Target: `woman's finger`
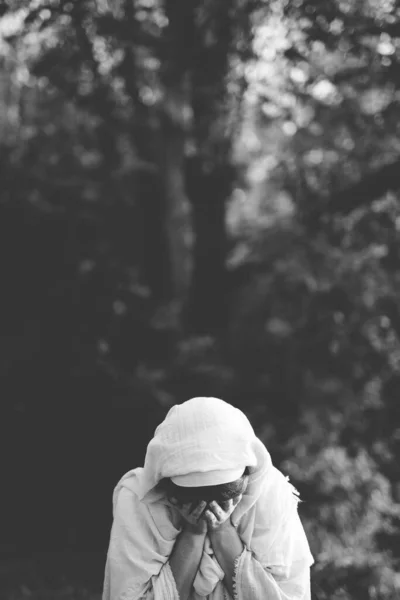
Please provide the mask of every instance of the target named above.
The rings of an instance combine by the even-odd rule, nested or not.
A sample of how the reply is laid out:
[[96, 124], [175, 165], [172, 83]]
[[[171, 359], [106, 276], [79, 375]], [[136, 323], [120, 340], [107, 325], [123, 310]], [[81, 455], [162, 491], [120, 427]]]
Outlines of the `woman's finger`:
[[217, 517], [215, 515], [211, 510], [210, 508], [207, 508], [204, 513], [204, 516], [209, 526], [214, 527], [217, 525], [218, 521]]
[[243, 494], [241, 494], [236, 498], [235, 498], [233, 502], [234, 506], [238, 506], [237, 505], [241, 500], [243, 496]]
[[210, 506], [210, 508], [216, 517], [220, 519], [226, 516], [226, 512], [230, 511], [228, 507], [228, 511], [223, 510], [219, 504], [215, 501], [212, 501], [209, 506]]
[[192, 510], [191, 511], [191, 516], [195, 518], [195, 519], [199, 519], [204, 511], [204, 510], [206, 507], [207, 503], [204, 501], [200, 501], [200, 502], [195, 504], [195, 508]]

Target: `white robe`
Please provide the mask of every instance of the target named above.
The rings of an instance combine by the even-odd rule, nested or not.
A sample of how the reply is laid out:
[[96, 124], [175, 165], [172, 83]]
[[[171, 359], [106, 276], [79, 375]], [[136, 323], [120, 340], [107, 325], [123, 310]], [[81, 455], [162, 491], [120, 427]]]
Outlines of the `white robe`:
[[[313, 560], [297, 510], [298, 498], [294, 489], [285, 477], [272, 464], [270, 456], [262, 442], [258, 439], [244, 413], [217, 399], [199, 398], [173, 407], [157, 430], [148, 447], [144, 468], [135, 469], [126, 474], [115, 488], [113, 498], [113, 523], [108, 551], [102, 600], [180, 600], [168, 561], [177, 537], [182, 529], [182, 519], [178, 511], [170, 505], [158, 483], [162, 478], [202, 470], [207, 471], [241, 466], [250, 468], [249, 483], [246, 492], [231, 517], [245, 548], [235, 563], [234, 600], [310, 600], [310, 568]], [[231, 600], [223, 581], [225, 575], [213, 554], [211, 545], [207, 536], [199, 569], [195, 578], [190, 600]]]

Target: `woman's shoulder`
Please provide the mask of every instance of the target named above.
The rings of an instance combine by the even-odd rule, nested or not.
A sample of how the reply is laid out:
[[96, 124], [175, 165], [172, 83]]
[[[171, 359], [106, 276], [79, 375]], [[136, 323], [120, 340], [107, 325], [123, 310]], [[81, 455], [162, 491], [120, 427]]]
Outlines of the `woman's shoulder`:
[[276, 521], [286, 517], [290, 513], [296, 512], [299, 500], [298, 493], [294, 486], [289, 482], [289, 477], [273, 465], [268, 476], [261, 482], [260, 491], [256, 504], [257, 513], [268, 513], [273, 521]]
[[135, 504], [138, 503], [138, 497], [139, 481], [138, 477], [140, 470], [138, 469], [132, 469], [123, 475], [114, 487], [113, 494], [113, 509], [115, 514], [118, 505], [124, 504], [127, 500]]
[[138, 530], [151, 532], [163, 541], [171, 541], [175, 539], [180, 530], [179, 520], [176, 513], [165, 499], [165, 495], [160, 490], [156, 488], [146, 495], [145, 499], [140, 498], [140, 469], [134, 469], [123, 476], [115, 488], [113, 497], [114, 517], [125, 522], [129, 528], [135, 527]]

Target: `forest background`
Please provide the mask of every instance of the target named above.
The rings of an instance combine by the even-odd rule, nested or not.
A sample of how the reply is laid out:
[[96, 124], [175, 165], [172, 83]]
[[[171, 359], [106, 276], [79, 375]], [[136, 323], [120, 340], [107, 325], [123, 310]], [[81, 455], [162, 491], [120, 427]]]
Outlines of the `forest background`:
[[4, 0], [0, 5], [0, 425], [3, 462], [0, 558], [0, 593], [5, 599], [99, 598], [111, 519], [111, 489], [124, 472], [142, 464], [147, 442], [171, 405], [199, 395], [219, 396], [243, 410], [272, 454], [275, 464], [289, 476], [303, 498], [300, 511], [315, 559], [312, 576], [314, 600], [393, 600], [399, 596], [400, 484], [399, 472], [400, 316], [400, 2], [394, 0], [148, 0]]

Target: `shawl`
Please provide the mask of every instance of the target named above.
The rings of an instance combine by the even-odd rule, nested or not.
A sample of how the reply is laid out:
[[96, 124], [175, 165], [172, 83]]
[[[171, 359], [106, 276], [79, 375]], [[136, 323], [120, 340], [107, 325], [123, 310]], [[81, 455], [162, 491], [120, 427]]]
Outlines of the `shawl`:
[[[182, 519], [175, 507], [171, 506], [159, 484], [162, 479], [197, 472], [205, 472], [249, 467], [249, 482], [242, 499], [231, 516], [231, 521], [236, 528], [246, 549], [275, 580], [283, 582], [288, 579], [295, 563], [309, 567], [314, 562], [297, 512], [298, 494], [285, 476], [273, 466], [270, 455], [242, 411], [217, 398], [194, 398], [182, 404], [173, 406], [157, 429], [147, 448], [144, 467], [131, 470], [122, 477], [113, 492], [113, 513], [114, 519], [107, 559], [103, 600], [139, 600], [151, 589], [152, 583], [161, 576], [182, 527]], [[210, 597], [225, 575], [213, 554], [210, 540], [206, 537], [202, 558], [193, 586], [196, 597]]]

